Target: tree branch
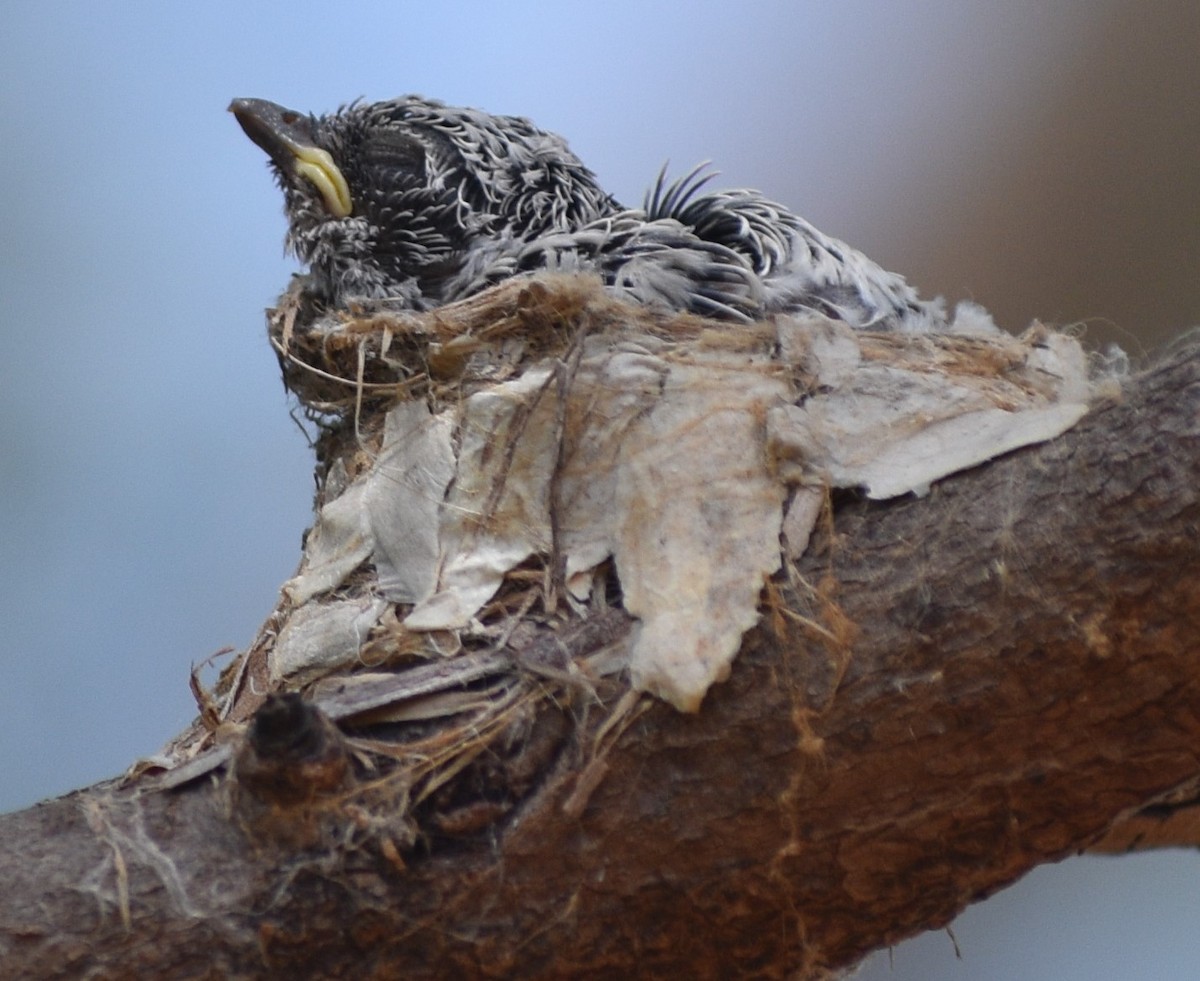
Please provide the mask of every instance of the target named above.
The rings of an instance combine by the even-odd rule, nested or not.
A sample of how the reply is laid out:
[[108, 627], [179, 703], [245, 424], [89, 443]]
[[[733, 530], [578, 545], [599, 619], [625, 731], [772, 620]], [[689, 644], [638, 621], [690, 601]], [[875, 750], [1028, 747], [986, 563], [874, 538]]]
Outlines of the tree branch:
[[616, 681], [553, 681], [584, 657], [617, 643], [630, 622], [616, 610], [556, 663], [542, 633], [517, 630], [506, 646], [526, 683], [559, 693], [522, 714], [517, 739], [485, 746], [475, 761], [425, 801], [442, 819], [412, 822], [402, 807], [362, 806], [371, 773], [357, 772], [357, 797], [333, 786], [299, 805], [261, 797], [247, 810], [245, 788], [221, 768], [169, 791], [146, 780], [102, 784], [0, 819], [0, 949], [13, 976], [191, 977], [296, 976], [664, 976], [821, 975], [953, 916], [1036, 865], [1090, 847], [1122, 819], [1198, 776], [1200, 738], [1200, 349], [1192, 345], [1128, 384], [1121, 399], [1100, 406], [1064, 436], [941, 481], [925, 499], [841, 500], [798, 564], [768, 587], [763, 623], [748, 635], [728, 681], [714, 686], [695, 716], [632, 696]]

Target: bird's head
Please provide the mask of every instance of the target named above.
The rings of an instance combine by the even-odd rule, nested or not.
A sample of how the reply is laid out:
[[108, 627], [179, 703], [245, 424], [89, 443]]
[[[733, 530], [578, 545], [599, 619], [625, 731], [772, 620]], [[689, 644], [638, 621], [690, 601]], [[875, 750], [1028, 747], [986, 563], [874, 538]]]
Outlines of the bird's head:
[[380, 103], [353, 103], [327, 116], [306, 115], [260, 99], [237, 99], [229, 106], [244, 131], [268, 156], [284, 193], [288, 220], [287, 247], [311, 269], [315, 289], [337, 305], [353, 298], [396, 298], [413, 307], [440, 303], [445, 286], [463, 266], [472, 249], [501, 238], [521, 240], [574, 228], [618, 208], [560, 138], [537, 129], [525, 120], [448, 107], [431, 100], [407, 97]]

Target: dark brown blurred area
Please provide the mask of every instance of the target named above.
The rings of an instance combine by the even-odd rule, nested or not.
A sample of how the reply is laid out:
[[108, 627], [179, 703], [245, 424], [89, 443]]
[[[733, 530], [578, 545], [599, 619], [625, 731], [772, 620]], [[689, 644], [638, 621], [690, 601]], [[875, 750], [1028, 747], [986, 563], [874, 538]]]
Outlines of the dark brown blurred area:
[[939, 194], [927, 200], [923, 234], [904, 245], [905, 273], [927, 293], [974, 297], [984, 303], [1003, 326], [1018, 331], [1034, 317], [1058, 324], [1084, 322], [1090, 343], [1118, 342], [1135, 359], [1200, 321], [1200, 2], [1135, 1], [1112, 6], [1087, 47], [1066, 52], [1054, 83], [1041, 90], [1041, 101], [1016, 108], [999, 135], [1005, 148], [1002, 165], [978, 157], [943, 183]]

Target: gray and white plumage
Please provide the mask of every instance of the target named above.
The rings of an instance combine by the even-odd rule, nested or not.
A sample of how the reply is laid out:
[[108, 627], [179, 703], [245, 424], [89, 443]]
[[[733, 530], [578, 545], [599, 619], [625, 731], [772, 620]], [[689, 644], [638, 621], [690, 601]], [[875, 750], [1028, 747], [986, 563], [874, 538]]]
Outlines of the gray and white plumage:
[[638, 209], [625, 208], [607, 193], [561, 138], [517, 117], [498, 116], [411, 96], [378, 103], [352, 103], [327, 116], [305, 115], [262, 100], [238, 99], [229, 106], [248, 136], [267, 152], [286, 199], [288, 249], [309, 267], [313, 294], [331, 307], [364, 300], [384, 300], [414, 309], [426, 309], [462, 298], [505, 279], [542, 270], [596, 271], [615, 292], [637, 302], [726, 319], [752, 320], [774, 313], [814, 310], [864, 329], [933, 330], [945, 324], [940, 301], [922, 301], [905, 281], [754, 190], [705, 191], [711, 176], [702, 166], [669, 185], [663, 172]]

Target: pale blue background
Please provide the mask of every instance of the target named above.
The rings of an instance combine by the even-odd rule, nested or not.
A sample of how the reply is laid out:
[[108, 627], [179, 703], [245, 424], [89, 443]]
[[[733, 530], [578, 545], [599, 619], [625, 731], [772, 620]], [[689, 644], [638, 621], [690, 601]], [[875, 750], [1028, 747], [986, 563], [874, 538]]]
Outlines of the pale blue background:
[[[295, 564], [310, 512], [311, 461], [264, 338], [262, 311], [287, 281], [279, 200], [260, 154], [223, 110], [232, 96], [266, 97], [306, 110], [411, 92], [520, 115], [564, 134], [615, 195], [633, 204], [666, 157], [679, 169], [712, 157], [730, 184], [756, 185], [932, 293], [980, 299], [1013, 329], [1035, 317], [1088, 321], [1093, 336], [1116, 337], [1134, 351], [1199, 320], [1200, 8], [1193, 0], [844, 0], [840, 2], [398, 3], [7, 3], [0, 35], [0, 339], [0, 807], [15, 808], [117, 772], [185, 725], [193, 715], [187, 669], [221, 646], [247, 644]], [[1183, 853], [1116, 861], [1082, 860], [1041, 870], [955, 923], [962, 962], [943, 933], [924, 937], [871, 964], [865, 978], [1195, 978], [1200, 957], [1200, 861]]]

